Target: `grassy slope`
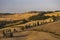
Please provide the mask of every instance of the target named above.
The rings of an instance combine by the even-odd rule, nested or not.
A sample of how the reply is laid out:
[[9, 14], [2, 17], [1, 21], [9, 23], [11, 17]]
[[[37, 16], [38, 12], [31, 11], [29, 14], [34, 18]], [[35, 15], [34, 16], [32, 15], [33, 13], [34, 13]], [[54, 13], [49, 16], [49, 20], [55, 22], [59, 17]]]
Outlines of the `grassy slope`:
[[55, 13], [45, 14], [45, 16], [54, 16], [52, 15], [56, 16], [60, 16], [60, 12], [53, 12]]
[[32, 28], [28, 30], [33, 30], [40, 31], [49, 32], [60, 36], [60, 21], [57, 21], [57, 22], [45, 24], [40, 26], [37, 26], [33, 28]]
[[2, 15], [2, 17], [0, 17], [0, 21], [4, 20], [8, 21], [13, 20], [17, 20], [26, 19], [34, 15], [37, 15], [39, 13], [34, 14], [36, 13], [22, 13], [24, 14], [19, 14], [7, 15]]
[[[28, 37], [27, 35], [27, 40], [46, 40], [44, 39], [51, 40], [60, 40], [60, 21], [57, 21], [57, 22], [45, 24], [41, 26], [37, 26], [27, 30], [34, 31], [38, 31], [36, 32], [31, 32], [31, 33]], [[40, 33], [39, 34], [39, 32], [40, 32]], [[56, 39], [57, 38], [59, 39]]]
[[53, 37], [50, 33], [44, 32], [42, 32], [32, 31], [29, 36], [26, 37], [26, 40], [60, 40], [60, 39]]

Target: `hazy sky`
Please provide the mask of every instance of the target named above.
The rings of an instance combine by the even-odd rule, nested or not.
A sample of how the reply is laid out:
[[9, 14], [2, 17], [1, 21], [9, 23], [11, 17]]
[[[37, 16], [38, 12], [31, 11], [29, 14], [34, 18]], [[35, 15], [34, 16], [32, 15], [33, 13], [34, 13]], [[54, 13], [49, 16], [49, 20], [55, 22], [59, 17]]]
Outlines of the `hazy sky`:
[[52, 10], [60, 10], [60, 0], [0, 0], [0, 13], [19, 13], [29, 11], [35, 11], [35, 10], [39, 11]]

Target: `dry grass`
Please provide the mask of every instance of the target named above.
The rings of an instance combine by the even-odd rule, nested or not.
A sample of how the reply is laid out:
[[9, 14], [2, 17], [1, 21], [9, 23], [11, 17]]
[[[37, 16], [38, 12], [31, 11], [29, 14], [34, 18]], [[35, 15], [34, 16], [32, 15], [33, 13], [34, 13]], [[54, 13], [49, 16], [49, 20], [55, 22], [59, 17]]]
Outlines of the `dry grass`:
[[57, 21], [57, 22], [45, 24], [41, 26], [39, 26], [29, 29], [30, 30], [35, 30], [48, 32], [55, 34], [60, 36], [60, 21]]
[[50, 33], [42, 32], [32, 31], [30, 35], [26, 37], [26, 40], [60, 40], [60, 39], [52, 37]]
[[1, 17], [0, 16], [0, 21], [5, 20], [9, 21], [12, 20], [17, 20], [26, 19], [34, 15], [38, 15], [38, 13], [34, 14], [36, 13], [25, 13], [21, 14], [17, 14], [9, 15], [8, 17], [8, 15]]
[[45, 16], [54, 16], [52, 15], [56, 16], [60, 16], [60, 12], [53, 12], [55, 13], [45, 14]]

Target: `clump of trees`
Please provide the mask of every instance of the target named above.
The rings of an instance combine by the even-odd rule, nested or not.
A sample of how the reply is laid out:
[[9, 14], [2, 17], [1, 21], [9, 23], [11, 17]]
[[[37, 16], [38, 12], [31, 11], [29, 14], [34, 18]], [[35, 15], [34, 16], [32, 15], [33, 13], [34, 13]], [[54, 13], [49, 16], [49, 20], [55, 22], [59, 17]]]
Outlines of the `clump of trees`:
[[39, 13], [38, 15], [33, 16], [29, 18], [30, 22], [32, 20], [43, 20], [51, 17], [43, 15], [47, 12], [41, 12], [43, 13]]
[[[11, 26], [16, 23], [18, 24], [23, 24], [28, 22], [28, 21], [24, 19], [22, 20], [17, 20], [5, 21], [0, 21], [0, 28], [8, 27], [9, 26], [5, 26], [7, 25]], [[21, 23], [21, 21], [22, 21], [22, 22]], [[20, 23], [18, 23], [18, 22], [19, 22]], [[12, 25], [9, 25], [10, 24]]]

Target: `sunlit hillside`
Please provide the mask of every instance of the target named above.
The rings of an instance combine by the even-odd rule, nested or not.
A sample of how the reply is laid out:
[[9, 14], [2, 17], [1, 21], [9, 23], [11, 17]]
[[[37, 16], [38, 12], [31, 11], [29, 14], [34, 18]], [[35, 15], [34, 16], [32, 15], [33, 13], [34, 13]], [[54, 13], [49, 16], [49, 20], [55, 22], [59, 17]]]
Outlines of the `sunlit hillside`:
[[[28, 12], [21, 14], [16, 14], [16, 13], [9, 15], [11, 14], [7, 15], [9, 14], [1, 14], [0, 19], [0, 39], [3, 40], [60, 40], [60, 12], [49, 12], [51, 13], [47, 12], [41, 12], [37, 11], [39, 12], [35, 11], [31, 11], [33, 12]], [[9, 37], [10, 35], [11, 37]], [[10, 32], [9, 33], [9, 31], [10, 31]], [[12, 36], [11, 35], [12, 33]]]
[[60, 16], [60, 12], [53, 12], [55, 13], [52, 13], [48, 14], [50, 13], [44, 15], [47, 16]]
[[[35, 13], [27, 12], [26, 13], [20, 14], [14, 13], [16, 14], [6, 15], [0, 15], [0, 21], [5, 20], [3, 21], [8, 20], [6, 21], [13, 20], [18, 20], [27, 19], [32, 16], [40, 14], [38, 13], [40, 12]], [[54, 12], [52, 13], [43, 14], [46, 16], [60, 16], [60, 12]]]
[[35, 14], [35, 13], [30, 14], [32, 13], [25, 13], [21, 14], [15, 13], [17, 14], [8, 15], [4, 16], [6, 15], [2, 15], [0, 18], [0, 21], [5, 20], [3, 21], [8, 20], [6, 21], [15, 20], [19, 20], [26, 19], [34, 15], [37, 15], [38, 13]]
[[60, 34], [60, 30], [59, 32], [60, 28], [60, 21], [55, 22], [51, 23], [50, 23], [39, 26], [38, 26], [34, 28], [28, 29], [30, 30], [41, 31], [42, 31], [54, 34], [59, 36]]
[[41, 32], [33, 31], [30, 33], [31, 34], [27, 36], [26, 39], [27, 40], [59, 40], [59, 39], [52, 36], [55, 36], [51, 34], [46, 32]]

